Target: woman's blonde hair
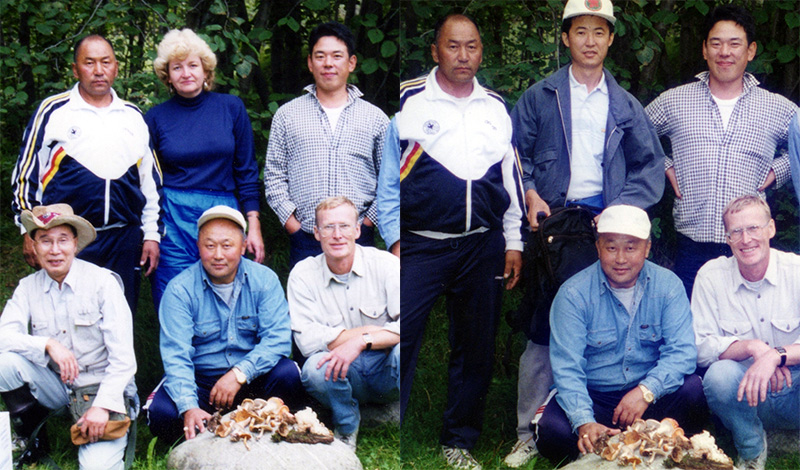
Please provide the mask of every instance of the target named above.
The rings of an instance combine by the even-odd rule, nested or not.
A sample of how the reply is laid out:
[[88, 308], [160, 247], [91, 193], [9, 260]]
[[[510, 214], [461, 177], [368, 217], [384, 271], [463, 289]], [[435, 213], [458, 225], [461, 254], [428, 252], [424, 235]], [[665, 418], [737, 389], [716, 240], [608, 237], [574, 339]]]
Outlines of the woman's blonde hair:
[[171, 91], [175, 92], [169, 81], [169, 62], [173, 60], [185, 60], [189, 55], [196, 54], [200, 59], [204, 70], [207, 76], [203, 86], [206, 91], [213, 89], [217, 62], [216, 56], [207, 43], [189, 28], [172, 30], [167, 33], [157, 47], [157, 57], [154, 61], [153, 66], [158, 79]]

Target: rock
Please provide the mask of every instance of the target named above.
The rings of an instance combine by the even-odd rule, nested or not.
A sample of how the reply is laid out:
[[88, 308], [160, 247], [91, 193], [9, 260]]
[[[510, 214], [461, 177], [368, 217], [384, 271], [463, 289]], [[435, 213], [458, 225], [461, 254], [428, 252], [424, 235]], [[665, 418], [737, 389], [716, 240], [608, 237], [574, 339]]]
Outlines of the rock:
[[387, 423], [392, 423], [399, 424], [400, 420], [400, 401], [387, 404], [363, 404], [360, 406], [361, 418], [361, 427], [375, 427]]
[[271, 434], [267, 433], [259, 440], [252, 439], [248, 442], [249, 452], [243, 442], [233, 442], [228, 438], [215, 437], [207, 431], [191, 440], [183, 442], [171, 451], [167, 463], [167, 468], [177, 470], [214, 470], [218, 469], [261, 470], [268, 468], [272, 470], [301, 470], [305, 469], [324, 470], [364, 470], [356, 455], [344, 444], [336, 440], [330, 444], [303, 444], [282, 442], [278, 443], [272, 441]]
[[[559, 468], [562, 470], [616, 470], [633, 469], [633, 466], [621, 466], [615, 461], [608, 461], [595, 454], [588, 454], [567, 465]], [[644, 463], [635, 466], [637, 470], [664, 470], [671, 469], [673, 470], [678, 467], [667, 466], [668, 459], [665, 457], [657, 457], [652, 464], [648, 465]]]

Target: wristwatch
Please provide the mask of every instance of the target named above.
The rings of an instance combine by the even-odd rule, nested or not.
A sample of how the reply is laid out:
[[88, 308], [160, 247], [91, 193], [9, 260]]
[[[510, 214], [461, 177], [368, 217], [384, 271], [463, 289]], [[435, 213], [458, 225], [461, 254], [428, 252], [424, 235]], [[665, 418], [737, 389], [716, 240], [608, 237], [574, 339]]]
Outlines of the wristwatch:
[[231, 369], [235, 376], [236, 380], [239, 384], [243, 385], [247, 383], [247, 378], [245, 374], [237, 367], [234, 367]]
[[643, 384], [639, 384], [638, 386], [642, 392], [644, 400], [649, 404], [653, 403], [655, 399], [654, 394]]
[[778, 353], [780, 355], [781, 361], [778, 367], [782, 367], [785, 366], [787, 359], [787, 353], [784, 347], [780, 346], [774, 348]]
[[362, 337], [366, 345], [366, 351], [370, 351], [371, 350], [373, 345], [373, 341], [372, 337], [370, 333], [363, 333]]

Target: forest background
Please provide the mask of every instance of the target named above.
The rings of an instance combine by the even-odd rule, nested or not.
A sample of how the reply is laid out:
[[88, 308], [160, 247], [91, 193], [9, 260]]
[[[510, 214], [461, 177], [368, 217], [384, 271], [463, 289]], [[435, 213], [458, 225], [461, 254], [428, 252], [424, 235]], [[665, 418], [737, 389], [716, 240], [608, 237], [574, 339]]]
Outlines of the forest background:
[[[170, 96], [151, 70], [156, 46], [168, 29], [190, 27], [205, 37], [219, 58], [217, 91], [239, 95], [244, 100], [252, 121], [259, 167], [263, 168], [271, 118], [280, 105], [303, 93], [302, 88], [313, 80], [306, 67], [307, 35], [317, 23], [335, 19], [348, 25], [356, 35], [359, 65], [350, 80], [390, 116], [397, 110], [399, 81], [422, 75], [431, 68], [430, 50], [435, 20], [448, 12], [465, 12], [477, 20], [483, 36], [484, 58], [478, 80], [505, 96], [509, 110], [527, 87], [568, 62], [568, 54], [559, 40], [563, 0], [437, 0], [96, 0], [84, 1], [0, 0], [0, 303], [8, 300], [20, 277], [32, 271], [21, 261], [19, 230], [12, 224], [10, 179], [24, 129], [38, 102], [75, 84], [71, 69], [73, 43], [88, 33], [103, 33], [114, 45], [121, 68], [114, 87], [120, 96], [138, 105], [144, 112]], [[645, 105], [665, 89], [690, 81], [695, 74], [707, 68], [701, 54], [703, 17], [715, 5], [730, 2], [695, 0], [616, 0], [616, 38], [605, 63], [617, 80]], [[437, 436], [443, 403], [447, 351], [446, 318], [440, 304], [433, 314], [407, 420], [402, 433], [402, 463], [397, 454], [398, 432], [382, 428], [358, 450], [365, 468], [439, 468]], [[747, 0], [734, 2], [745, 6], [756, 16], [758, 53], [749, 68], [767, 89], [799, 102], [800, 87], [800, 2], [793, 0]], [[503, 329], [498, 337], [497, 371], [487, 412], [487, 429], [475, 452], [480, 461], [499, 463], [514, 441], [516, 365], [523, 339]], [[157, 324], [145, 283], [136, 329], [140, 390], [146, 394], [162, 373], [157, 348]], [[798, 204], [791, 185], [766, 192], [779, 229], [774, 246], [795, 251], [798, 246]], [[669, 267], [674, 256], [674, 232], [671, 219], [672, 193], [669, 184], [662, 202], [650, 211], [654, 219], [654, 260]], [[276, 217], [262, 199], [262, 224], [268, 255], [266, 262], [285, 280], [287, 273], [288, 241]], [[150, 449], [150, 460], [145, 460], [148, 442], [143, 439], [136, 466], [163, 465], [163, 448]], [[514, 308], [518, 294], [508, 294], [505, 309]], [[535, 468], [549, 468], [542, 459]]]

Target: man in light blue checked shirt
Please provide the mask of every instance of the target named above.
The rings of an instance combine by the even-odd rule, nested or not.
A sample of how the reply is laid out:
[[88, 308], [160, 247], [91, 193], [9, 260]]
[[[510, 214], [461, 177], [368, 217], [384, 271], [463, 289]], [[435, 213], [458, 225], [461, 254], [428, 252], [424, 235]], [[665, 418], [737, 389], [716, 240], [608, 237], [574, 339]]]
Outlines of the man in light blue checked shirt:
[[697, 75], [697, 81], [666, 91], [645, 109], [660, 137], [669, 137], [673, 151], [665, 161], [667, 177], [675, 192], [674, 215], [678, 244], [674, 270], [684, 283], [687, 294], [691, 295], [695, 274], [705, 262], [722, 255], [729, 256], [722, 219], [722, 212], [727, 202], [738, 196], [763, 191], [774, 183], [779, 187], [790, 178], [790, 165], [786, 150], [789, 124], [796, 111], [796, 106], [786, 98], [769, 92], [758, 86], [758, 80], [745, 69], [756, 53], [754, 18], [743, 8], [735, 5], [723, 5], [712, 10], [706, 17], [706, 38], [703, 43], [703, 55], [708, 64], [708, 71]]
[[379, 108], [361, 99], [362, 93], [357, 87], [348, 84], [348, 77], [356, 68], [355, 42], [352, 32], [342, 24], [332, 22], [319, 25], [310, 33], [308, 66], [315, 83], [306, 87], [307, 93], [280, 107], [272, 120], [264, 174], [267, 201], [290, 236], [290, 268], [306, 257], [321, 254], [319, 242], [314, 238], [315, 208], [322, 200], [335, 195], [344, 195], [357, 206], [362, 235], [357, 242], [364, 246], [374, 246], [374, 227], [377, 223], [377, 181], [388, 118]]

